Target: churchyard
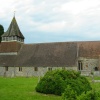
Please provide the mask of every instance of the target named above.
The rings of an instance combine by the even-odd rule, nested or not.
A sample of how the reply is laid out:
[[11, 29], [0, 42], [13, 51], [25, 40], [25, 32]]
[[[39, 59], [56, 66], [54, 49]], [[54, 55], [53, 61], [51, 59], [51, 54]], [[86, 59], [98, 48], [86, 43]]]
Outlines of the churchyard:
[[[0, 77], [0, 100], [62, 100], [62, 97], [60, 96], [50, 95], [49, 93], [49, 95], [38, 93], [35, 91], [35, 88], [38, 82], [39, 78], [37, 77], [25, 78], [27, 77], [18, 77], [12, 78]], [[91, 82], [91, 77], [87, 77], [89, 81], [90, 81], [93, 88], [95, 88], [96, 91], [99, 91], [100, 90], [99, 86], [100, 88], [100, 83], [98, 82]], [[100, 80], [100, 77], [94, 77], [95, 80]]]
[[10, 78], [0, 77], [0, 100], [61, 100], [61, 97], [60, 96], [50, 95], [49, 95], [38, 93], [35, 91], [35, 88], [38, 82], [38, 79], [40, 78], [34, 77], [28, 78], [22, 77]]

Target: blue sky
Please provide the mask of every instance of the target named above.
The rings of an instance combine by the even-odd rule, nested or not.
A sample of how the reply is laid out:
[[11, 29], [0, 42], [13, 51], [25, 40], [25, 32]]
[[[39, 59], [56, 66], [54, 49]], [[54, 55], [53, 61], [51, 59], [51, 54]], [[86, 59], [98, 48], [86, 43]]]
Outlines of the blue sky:
[[100, 0], [1, 0], [2, 4], [1, 6], [0, 4], [0, 25], [1, 23], [4, 27], [5, 31], [6, 31], [13, 17], [14, 13], [15, 10], [16, 12], [15, 14], [16, 18], [16, 19], [21, 31], [25, 37], [25, 43], [36, 43], [53, 42], [57, 42], [76, 41], [96, 41], [100, 40]]

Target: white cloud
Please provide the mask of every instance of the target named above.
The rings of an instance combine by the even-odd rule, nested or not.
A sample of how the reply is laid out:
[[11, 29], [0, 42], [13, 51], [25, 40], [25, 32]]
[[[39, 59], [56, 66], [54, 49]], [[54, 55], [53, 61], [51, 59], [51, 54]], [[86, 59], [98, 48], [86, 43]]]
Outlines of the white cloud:
[[41, 23], [41, 26], [38, 27], [38, 30], [50, 32], [58, 32], [65, 28], [66, 24], [66, 23], [62, 21], [63, 22], [58, 22], [46, 23], [42, 25]]
[[[23, 0], [1, 0], [2, 4], [1, 6], [0, 4], [0, 22], [2, 22], [4, 26], [4, 22], [6, 27], [7, 24], [9, 25], [13, 16], [13, 12], [16, 11], [16, 18], [19, 25], [26, 37], [30, 34], [36, 32], [41, 32], [37, 34], [39, 34], [44, 33], [42, 32], [49, 34], [47, 35], [56, 34], [60, 34], [65, 37], [65, 35], [71, 39], [71, 36], [75, 36], [76, 39], [81, 36], [85, 34], [87, 34], [86, 38], [91, 34], [91, 38], [95, 37], [96, 39], [96, 36], [94, 36], [94, 32], [98, 36], [100, 32], [100, 0]], [[29, 31], [30, 32], [29, 34], [25, 33]], [[50, 34], [47, 33], [52, 33]], [[6, 21], [7, 23], [5, 23]], [[85, 40], [85, 37], [84, 38]]]
[[69, 2], [62, 5], [61, 6], [61, 11], [66, 12], [67, 12], [77, 15], [75, 14], [83, 13], [88, 10], [92, 9], [99, 6], [100, 5], [100, 1], [98, 0], [77, 0], [79, 1], [75, 0], [70, 2]]

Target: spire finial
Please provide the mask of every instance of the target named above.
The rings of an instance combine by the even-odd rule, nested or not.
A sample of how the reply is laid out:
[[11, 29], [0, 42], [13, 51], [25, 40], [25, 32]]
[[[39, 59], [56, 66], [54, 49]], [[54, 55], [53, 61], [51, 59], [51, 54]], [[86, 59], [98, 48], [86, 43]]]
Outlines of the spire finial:
[[15, 16], [15, 12], [17, 11], [14, 11], [14, 18]]

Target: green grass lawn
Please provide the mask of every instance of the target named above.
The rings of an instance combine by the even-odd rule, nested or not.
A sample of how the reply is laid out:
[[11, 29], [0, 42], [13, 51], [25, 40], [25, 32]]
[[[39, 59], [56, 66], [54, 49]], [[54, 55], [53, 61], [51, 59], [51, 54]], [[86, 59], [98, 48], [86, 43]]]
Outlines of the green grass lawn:
[[21, 77], [13, 78], [8, 78], [0, 77], [0, 100], [62, 100], [61, 96], [49, 95], [37, 93], [35, 90], [36, 85], [38, 82], [38, 78], [32, 77], [34, 78], [25, 78]]
[[[95, 90], [100, 92], [100, 82], [92, 82], [92, 80], [93, 78], [89, 77], [86, 78], [90, 81], [90, 82], [93, 89], [95, 89]], [[100, 77], [98, 76], [96, 77], [95, 75], [94, 78], [94, 80], [100, 80]]]
[[[35, 77], [31, 78], [18, 77], [16, 78], [8, 78], [0, 77], [0, 100], [62, 100], [62, 97], [61, 96], [49, 95], [37, 93], [35, 90], [36, 85], [38, 82], [38, 78]], [[100, 90], [99, 86], [100, 88], [100, 83], [93, 83], [91, 82], [91, 78], [88, 78], [88, 79], [90, 82], [92, 87], [95, 88], [96, 91], [99, 91]], [[100, 78], [100, 77], [96, 77], [94, 78], [99, 80]]]

